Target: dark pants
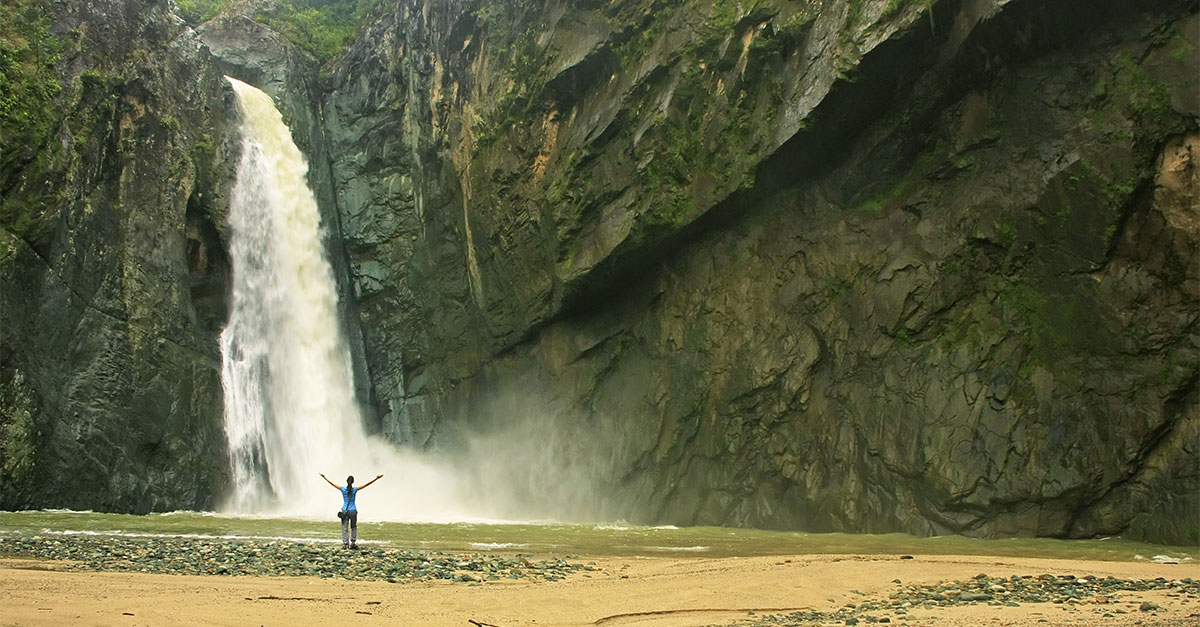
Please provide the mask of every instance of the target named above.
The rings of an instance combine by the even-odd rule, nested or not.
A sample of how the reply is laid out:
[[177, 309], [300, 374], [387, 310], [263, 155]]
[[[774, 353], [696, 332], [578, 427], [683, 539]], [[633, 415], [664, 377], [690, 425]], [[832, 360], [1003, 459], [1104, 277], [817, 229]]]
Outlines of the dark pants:
[[342, 531], [343, 545], [348, 546], [352, 543], [356, 543], [357, 535], [357, 511], [346, 511], [342, 523]]

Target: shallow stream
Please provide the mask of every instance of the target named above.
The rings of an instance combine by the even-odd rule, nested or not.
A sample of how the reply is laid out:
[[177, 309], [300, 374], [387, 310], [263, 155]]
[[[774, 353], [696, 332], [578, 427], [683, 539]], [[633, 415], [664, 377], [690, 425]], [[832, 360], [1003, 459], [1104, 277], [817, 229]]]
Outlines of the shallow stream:
[[[1117, 538], [1089, 540], [1022, 539], [982, 539], [953, 536], [920, 538], [903, 534], [805, 533], [710, 527], [649, 527], [618, 524], [500, 523], [425, 524], [371, 521], [365, 510], [359, 520], [360, 544], [390, 548], [458, 552], [518, 553], [539, 556], [628, 556], [717, 557], [806, 554], [954, 554], [1124, 561], [1153, 560], [1159, 555], [1186, 562], [1200, 559], [1200, 549], [1136, 543]], [[304, 542], [340, 542], [340, 524], [331, 507], [329, 520], [235, 516], [203, 512], [178, 512], [143, 515], [106, 514], [87, 512], [47, 511], [0, 512], [0, 535], [107, 535], [129, 537], [187, 537], [233, 539], [283, 539]]]

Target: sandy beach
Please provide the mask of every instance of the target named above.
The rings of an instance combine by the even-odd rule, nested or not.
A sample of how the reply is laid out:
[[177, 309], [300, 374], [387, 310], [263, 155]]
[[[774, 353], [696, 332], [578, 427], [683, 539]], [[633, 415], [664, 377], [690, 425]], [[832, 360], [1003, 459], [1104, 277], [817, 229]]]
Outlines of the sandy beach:
[[[896, 556], [842, 555], [799, 555], [713, 559], [695, 558], [597, 558], [592, 571], [575, 573], [558, 582], [500, 581], [472, 584], [441, 582], [395, 584], [300, 577], [203, 576], [64, 571], [62, 562], [24, 559], [0, 559], [1, 624], [6, 625], [274, 625], [333, 624], [439, 626], [664, 626], [749, 625], [766, 617], [804, 611], [835, 612], [846, 605], [886, 598], [902, 586], [971, 579], [984, 572], [990, 577], [1050, 574], [1152, 580], [1200, 579], [1200, 565], [963, 556], [919, 556], [903, 560]], [[880, 620], [926, 625], [1200, 625], [1200, 595], [1160, 590], [1119, 592], [1071, 603], [1022, 603], [1012, 606], [977, 604], [929, 609], [914, 607], [901, 614], [878, 612], [858, 616], [858, 625]]]

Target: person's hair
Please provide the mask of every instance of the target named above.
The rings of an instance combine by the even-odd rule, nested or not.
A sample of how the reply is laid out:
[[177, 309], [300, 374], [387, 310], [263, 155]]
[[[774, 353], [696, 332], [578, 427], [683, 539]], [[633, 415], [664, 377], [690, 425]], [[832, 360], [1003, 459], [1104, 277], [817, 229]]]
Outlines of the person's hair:
[[351, 475], [352, 476], [348, 476], [346, 481], [348, 486], [353, 484], [355, 478]]

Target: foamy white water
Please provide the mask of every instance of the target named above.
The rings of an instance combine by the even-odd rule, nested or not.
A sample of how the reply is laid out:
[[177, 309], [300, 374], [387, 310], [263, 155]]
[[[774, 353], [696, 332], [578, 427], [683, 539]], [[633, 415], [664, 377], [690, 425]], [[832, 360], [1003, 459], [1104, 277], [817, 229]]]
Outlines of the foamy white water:
[[350, 356], [337, 319], [337, 298], [332, 271], [323, 247], [317, 201], [307, 185], [307, 164], [268, 94], [230, 77], [242, 114], [242, 153], [232, 194], [229, 214], [233, 285], [230, 319], [220, 338], [226, 431], [230, 450], [233, 484], [225, 509], [237, 513], [330, 518], [340, 504], [340, 494], [318, 476], [322, 472], [341, 486], [349, 473], [360, 486], [379, 474], [386, 476], [356, 499], [371, 519], [438, 522], [487, 519], [462, 506], [450, 467], [365, 434], [355, 400]]

